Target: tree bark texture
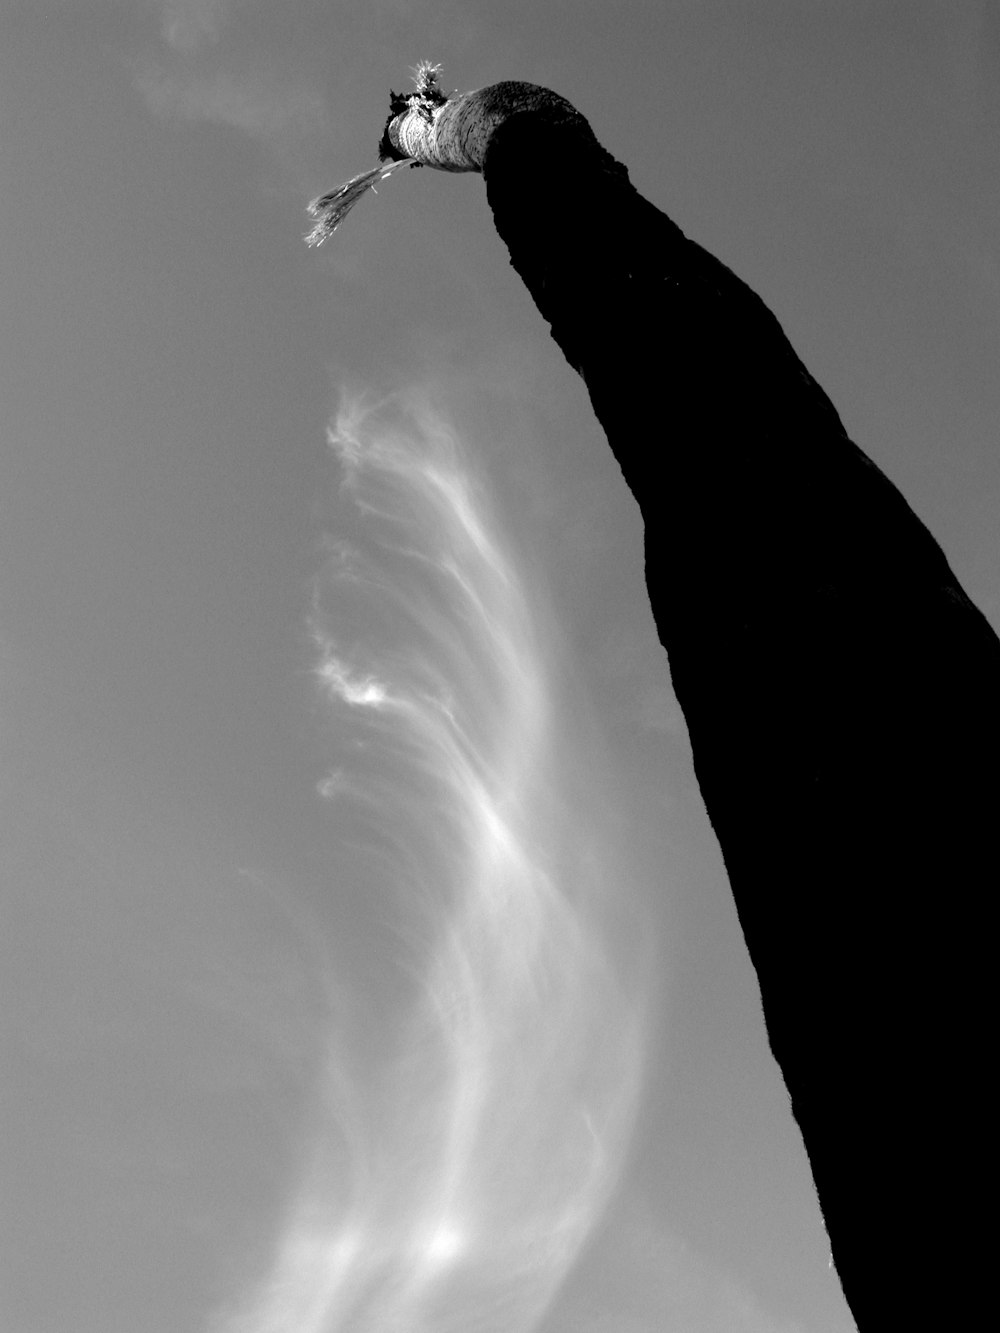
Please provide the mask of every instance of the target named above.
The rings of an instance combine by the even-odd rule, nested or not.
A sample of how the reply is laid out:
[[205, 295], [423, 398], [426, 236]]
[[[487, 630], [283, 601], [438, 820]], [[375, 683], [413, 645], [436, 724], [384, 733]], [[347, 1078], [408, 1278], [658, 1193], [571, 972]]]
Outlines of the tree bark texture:
[[986, 1002], [995, 965], [986, 907], [997, 881], [995, 850], [1000, 819], [1000, 641], [960, 587], [937, 543], [894, 486], [848, 437], [832, 404], [799, 360], [774, 316], [745, 284], [634, 190], [625, 169], [598, 144], [585, 120], [564, 99], [531, 85], [506, 82], [470, 95], [453, 127], [462, 169], [482, 169], [498, 233], [567, 360], [578, 370], [645, 520], [646, 573], [653, 612], [690, 734], [697, 777], [722, 852], [760, 988], [767, 1029], [806, 1146], [841, 1283], [861, 1333], [898, 1328], [974, 1326], [988, 1292], [979, 1193], [989, 1143]]

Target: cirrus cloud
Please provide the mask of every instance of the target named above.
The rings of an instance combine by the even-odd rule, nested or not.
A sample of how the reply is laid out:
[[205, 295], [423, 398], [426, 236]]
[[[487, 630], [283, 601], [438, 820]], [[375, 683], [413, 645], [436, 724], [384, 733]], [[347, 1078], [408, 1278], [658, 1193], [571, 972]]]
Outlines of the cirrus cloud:
[[164, 38], [173, 49], [186, 52], [194, 51], [217, 40], [231, 0], [162, 0], [162, 30]]
[[275, 142], [299, 135], [327, 132], [329, 119], [325, 100], [318, 91], [300, 84], [284, 84], [260, 72], [218, 70], [205, 74], [189, 71], [170, 72], [151, 66], [136, 76], [136, 85], [151, 110], [159, 115], [193, 121], [209, 121], [238, 128], [258, 139]]

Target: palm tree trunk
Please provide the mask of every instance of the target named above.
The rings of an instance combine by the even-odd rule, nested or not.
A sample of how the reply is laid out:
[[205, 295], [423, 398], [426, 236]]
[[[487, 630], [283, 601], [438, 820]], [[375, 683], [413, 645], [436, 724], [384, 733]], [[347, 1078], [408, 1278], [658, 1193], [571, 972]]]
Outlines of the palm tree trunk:
[[1000, 824], [1000, 641], [960, 587], [941, 549], [892, 484], [847, 436], [834, 407], [797, 357], [773, 315], [748, 287], [633, 189], [626, 170], [598, 144], [586, 121], [562, 97], [525, 83], [502, 83], [449, 101], [411, 98], [386, 127], [383, 155], [453, 170], [481, 170], [498, 232], [559, 346], [580, 375], [645, 519], [646, 571], [653, 611], [691, 737], [697, 777], [722, 852], [760, 988], [769, 1037], [805, 1140], [839, 1276], [862, 1333], [893, 1328], [974, 1326], [986, 1298], [977, 1183], [987, 1145], [986, 984], [996, 966], [985, 910]]

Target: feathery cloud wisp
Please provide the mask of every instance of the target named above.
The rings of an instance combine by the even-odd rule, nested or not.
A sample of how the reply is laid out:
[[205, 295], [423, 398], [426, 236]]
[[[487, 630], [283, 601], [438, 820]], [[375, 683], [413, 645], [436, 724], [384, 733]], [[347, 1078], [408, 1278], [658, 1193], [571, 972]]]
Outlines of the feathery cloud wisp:
[[150, 109], [159, 115], [192, 121], [205, 120], [238, 128], [258, 139], [273, 141], [300, 134], [322, 133], [328, 130], [328, 114], [324, 99], [317, 91], [301, 85], [284, 86], [259, 73], [217, 71], [210, 74], [178, 73], [151, 67], [137, 76], [136, 84]]
[[179, 51], [190, 52], [217, 41], [230, 0], [162, 0], [162, 29], [164, 38], [170, 46]]

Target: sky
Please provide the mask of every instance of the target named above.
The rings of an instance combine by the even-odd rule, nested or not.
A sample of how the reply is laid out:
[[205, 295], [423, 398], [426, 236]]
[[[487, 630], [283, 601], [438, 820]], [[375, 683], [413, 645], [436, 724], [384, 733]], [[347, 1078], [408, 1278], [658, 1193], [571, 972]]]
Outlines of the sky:
[[[418, 59], [440, 61], [449, 91], [516, 77], [551, 87], [577, 105], [644, 194], [762, 295], [860, 443], [931, 527], [972, 599], [1000, 627], [1000, 462], [998, 456], [1000, 17], [984, 0], [632, 0], [620, 7], [583, 0], [5, 0], [0, 15], [0, 908], [3, 1333], [469, 1333], [849, 1333], [801, 1141], [766, 1041], [759, 998], [642, 583], [642, 522], [587, 400], [506, 258], [478, 177], [403, 170], [366, 197], [321, 250], [305, 247], [307, 200], [374, 164], [391, 88], [405, 89]], [[621, 394], [659, 394], [669, 422], [669, 386], [630, 383]]]

